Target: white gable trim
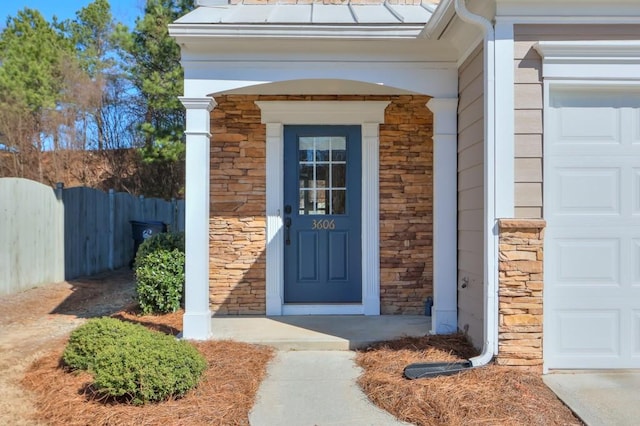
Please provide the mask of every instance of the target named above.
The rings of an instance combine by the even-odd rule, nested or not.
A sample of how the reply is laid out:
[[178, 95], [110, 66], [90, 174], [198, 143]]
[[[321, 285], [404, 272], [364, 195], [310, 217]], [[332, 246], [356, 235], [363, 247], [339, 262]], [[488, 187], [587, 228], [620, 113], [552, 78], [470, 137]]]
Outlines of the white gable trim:
[[[255, 101], [262, 112], [262, 123], [266, 124], [266, 206], [267, 210], [266, 285], [266, 315], [319, 314], [353, 314], [380, 315], [379, 221], [379, 153], [379, 124], [384, 122], [384, 112], [390, 101]], [[302, 305], [288, 306], [284, 304], [284, 250], [282, 233], [283, 185], [283, 126], [295, 124], [322, 125], [362, 125], [362, 304], [344, 305]]]

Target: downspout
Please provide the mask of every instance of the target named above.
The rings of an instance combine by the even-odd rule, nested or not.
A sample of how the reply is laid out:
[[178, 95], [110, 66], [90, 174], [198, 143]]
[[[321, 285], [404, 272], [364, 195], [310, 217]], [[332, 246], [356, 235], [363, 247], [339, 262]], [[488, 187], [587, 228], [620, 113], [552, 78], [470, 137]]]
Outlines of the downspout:
[[495, 159], [495, 58], [495, 33], [493, 25], [489, 20], [482, 16], [471, 13], [467, 8], [465, 0], [454, 0], [455, 10], [460, 19], [470, 24], [480, 27], [484, 34], [484, 53], [485, 75], [484, 85], [485, 103], [484, 107], [485, 115], [485, 168], [484, 172], [485, 186], [484, 202], [485, 206], [484, 224], [485, 228], [484, 237], [484, 311], [484, 322], [483, 326], [485, 339], [481, 355], [470, 359], [474, 368], [489, 363], [497, 352], [497, 330], [498, 308], [497, 303], [498, 275], [496, 266], [498, 237], [496, 228]]

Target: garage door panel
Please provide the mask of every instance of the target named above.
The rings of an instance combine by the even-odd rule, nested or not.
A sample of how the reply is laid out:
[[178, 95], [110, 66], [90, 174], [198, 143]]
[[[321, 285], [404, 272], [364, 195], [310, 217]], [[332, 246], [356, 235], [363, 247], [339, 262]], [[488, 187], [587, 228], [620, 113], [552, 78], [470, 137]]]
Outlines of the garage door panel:
[[640, 145], [640, 108], [636, 108], [630, 112], [631, 118], [630, 117], [631, 124], [630, 128], [632, 133], [631, 137], [633, 145]]
[[633, 168], [631, 174], [632, 172], [632, 188], [631, 192], [632, 202], [632, 214], [635, 216], [640, 216], [640, 168]]
[[565, 167], [554, 169], [556, 184], [556, 214], [567, 215], [567, 214], [576, 215], [620, 214], [620, 178], [621, 172], [620, 168], [592, 168], [578, 167], [574, 168]]
[[640, 309], [636, 310], [633, 310], [632, 314], [633, 316], [633, 322], [632, 337], [631, 341], [632, 345], [633, 356], [640, 359]]
[[558, 351], [557, 356], [591, 357], [604, 355], [616, 357], [620, 355], [620, 344], [618, 330], [620, 326], [620, 312], [616, 310], [558, 310], [555, 315], [555, 323], [558, 330], [556, 343]]
[[620, 241], [616, 239], [597, 239], [577, 238], [575, 239], [558, 239], [554, 240], [556, 248], [558, 266], [556, 279], [559, 286], [573, 285], [604, 286], [620, 286]]
[[632, 272], [631, 281], [631, 286], [640, 289], [640, 238], [634, 238], [631, 243], [631, 253], [628, 261], [630, 264], [629, 268]]
[[558, 121], [557, 127], [558, 132], [555, 136], [554, 141], [559, 145], [569, 144], [573, 145], [578, 144], [601, 144], [608, 145], [621, 143], [620, 110], [614, 108], [604, 107], [594, 107], [590, 108], [574, 107], [565, 107], [560, 110], [556, 117]]

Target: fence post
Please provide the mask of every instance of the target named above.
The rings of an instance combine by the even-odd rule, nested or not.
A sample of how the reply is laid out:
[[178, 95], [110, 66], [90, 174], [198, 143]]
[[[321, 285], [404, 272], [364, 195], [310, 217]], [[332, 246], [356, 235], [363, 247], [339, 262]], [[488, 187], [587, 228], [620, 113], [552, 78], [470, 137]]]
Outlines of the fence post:
[[109, 212], [109, 225], [108, 258], [108, 267], [111, 271], [115, 269], [114, 264], [115, 238], [115, 191], [112, 187], [108, 192]]
[[56, 185], [55, 191], [56, 197], [59, 201], [63, 201], [63, 197], [64, 183], [60, 182], [59, 181]]
[[171, 199], [171, 213], [172, 213], [171, 218], [172, 224], [171, 222], [171, 227], [170, 232], [177, 232], [177, 201], [175, 197]]
[[140, 205], [141, 218], [140, 220], [144, 221], [146, 220], [146, 216], [144, 198], [145, 198], [144, 195], [140, 195], [139, 197]]

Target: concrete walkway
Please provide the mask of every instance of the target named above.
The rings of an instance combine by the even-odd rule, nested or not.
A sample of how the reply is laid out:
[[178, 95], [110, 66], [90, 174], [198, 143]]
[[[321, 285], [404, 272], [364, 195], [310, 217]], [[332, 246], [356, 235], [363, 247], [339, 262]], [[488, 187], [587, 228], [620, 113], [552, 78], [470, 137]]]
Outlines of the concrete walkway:
[[346, 351], [279, 351], [268, 369], [268, 376], [261, 385], [256, 403], [249, 417], [251, 426], [313, 426], [344, 425], [360, 426], [377, 425], [384, 426], [407, 425], [398, 421], [394, 417], [370, 403], [355, 381], [362, 371], [354, 364], [355, 353]]
[[269, 365], [266, 378], [259, 389], [256, 404], [250, 414], [250, 423], [254, 426], [391, 426], [402, 425], [393, 416], [371, 404], [356, 382], [361, 372], [354, 362], [355, 354], [351, 349], [365, 347], [374, 342], [399, 338], [405, 336], [425, 336], [431, 328], [431, 318], [423, 316], [291, 316], [271, 317], [257, 316], [237, 317], [215, 316], [212, 320], [213, 338], [268, 345], [278, 349], [276, 357]]
[[640, 370], [600, 371], [568, 371], [556, 372], [543, 376], [543, 380], [548, 387], [589, 426], [611, 425], [622, 426], [640, 425]]

